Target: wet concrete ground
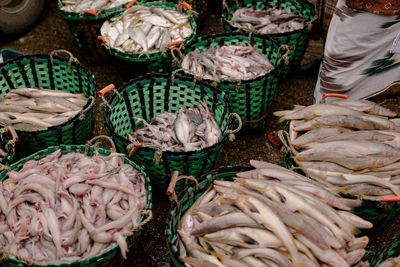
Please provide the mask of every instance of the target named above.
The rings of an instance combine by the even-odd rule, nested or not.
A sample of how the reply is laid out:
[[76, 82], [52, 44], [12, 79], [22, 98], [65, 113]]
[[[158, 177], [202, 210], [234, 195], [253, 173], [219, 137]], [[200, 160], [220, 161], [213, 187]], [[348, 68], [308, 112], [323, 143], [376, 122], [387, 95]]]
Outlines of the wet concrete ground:
[[[1, 39], [0, 49], [9, 48], [28, 54], [48, 54], [55, 49], [66, 49], [76, 56], [82, 65], [86, 66], [96, 77], [98, 91], [112, 82], [118, 88], [125, 82], [117, 71], [116, 64], [111, 61], [106, 64], [96, 66], [87, 64], [79, 53], [78, 47], [67, 25], [58, 13], [57, 8], [57, 1], [48, 0], [40, 22], [29, 32], [13, 40]], [[217, 166], [236, 165], [247, 165], [250, 159], [264, 160], [278, 164], [282, 164], [283, 156], [279, 149], [271, 146], [266, 140], [267, 131], [281, 129], [284, 125], [278, 122], [276, 118], [269, 116], [267, 130], [249, 134], [244, 132], [237, 135], [235, 142], [227, 142], [224, 146]], [[169, 201], [162, 192], [154, 192], [153, 202], [154, 210], [154, 218], [144, 229], [138, 251], [138, 266], [168, 266], [168, 252], [163, 234], [165, 227], [165, 218], [170, 206]], [[313, 104], [313, 92], [316, 81], [316, 73], [295, 73], [278, 85], [274, 102], [272, 108], [272, 112], [277, 110], [290, 109], [296, 104], [303, 105]], [[199, 30], [198, 35], [202, 35], [223, 32], [219, 20], [221, 11], [220, 2], [210, 3], [209, 12], [203, 27]], [[371, 236], [371, 249], [378, 248], [388, 240], [389, 236], [399, 232], [399, 227], [393, 226], [387, 231]], [[302, 63], [310, 62], [321, 57], [322, 53], [322, 41], [311, 41]], [[103, 123], [103, 116], [100, 109], [100, 100], [96, 101], [96, 120], [93, 135], [106, 134]], [[386, 99], [384, 105], [399, 112], [399, 98]], [[132, 73], [132, 79], [136, 75]]]

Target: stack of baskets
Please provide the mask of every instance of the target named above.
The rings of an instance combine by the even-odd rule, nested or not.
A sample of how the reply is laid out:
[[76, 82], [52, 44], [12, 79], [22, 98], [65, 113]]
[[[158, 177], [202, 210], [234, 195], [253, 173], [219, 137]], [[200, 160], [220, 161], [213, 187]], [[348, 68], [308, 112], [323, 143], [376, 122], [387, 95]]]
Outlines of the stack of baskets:
[[291, 49], [289, 55], [289, 64], [283, 67], [283, 71], [280, 75], [281, 80], [282, 79], [286, 78], [291, 70], [294, 70], [299, 67], [307, 47], [313, 23], [316, 19], [315, 8], [313, 4], [303, 0], [275, 0], [271, 1], [255, 0], [233, 1], [227, 2], [224, 0], [224, 10], [221, 19], [222, 25], [226, 31], [231, 32], [241, 30], [232, 26], [228, 21], [231, 19], [233, 14], [237, 9], [245, 7], [258, 9], [260, 10], [264, 10], [271, 7], [279, 9], [285, 9], [290, 8], [290, 10], [300, 14], [306, 18], [306, 26], [302, 29], [285, 33], [267, 34], [263, 34], [263, 38], [273, 38], [280, 44], [287, 44]]

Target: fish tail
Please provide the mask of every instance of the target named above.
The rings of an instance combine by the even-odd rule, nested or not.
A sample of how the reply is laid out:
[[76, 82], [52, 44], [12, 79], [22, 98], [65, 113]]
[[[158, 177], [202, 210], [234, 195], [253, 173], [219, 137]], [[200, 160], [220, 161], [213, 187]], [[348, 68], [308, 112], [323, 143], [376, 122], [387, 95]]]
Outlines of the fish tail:
[[282, 111], [275, 111], [273, 114], [274, 116], [281, 117], [280, 120], [282, 120], [282, 121], [286, 119], [285, 116], [293, 111], [289, 110], [284, 110]]

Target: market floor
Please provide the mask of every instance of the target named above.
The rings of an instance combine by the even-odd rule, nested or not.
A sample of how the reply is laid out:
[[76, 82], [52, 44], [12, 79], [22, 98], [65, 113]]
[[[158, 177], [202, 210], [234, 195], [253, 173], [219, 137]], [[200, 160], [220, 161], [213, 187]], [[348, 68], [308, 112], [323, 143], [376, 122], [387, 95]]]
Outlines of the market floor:
[[[66, 23], [57, 12], [57, 1], [46, 1], [46, 6], [40, 21], [36, 27], [29, 32], [12, 40], [2, 39], [0, 43], [0, 49], [9, 48], [28, 54], [48, 54], [55, 49], [64, 49], [70, 51], [85, 66], [95, 75], [97, 84], [97, 91], [111, 83], [115, 84], [118, 89], [126, 81], [118, 72], [116, 63], [112, 61], [102, 65], [88, 65], [79, 53], [78, 47]], [[270, 145], [266, 140], [267, 132], [271, 130], [278, 130], [284, 127], [283, 123], [278, 123], [277, 119], [270, 114], [266, 130], [250, 133], [243, 132], [237, 135], [235, 142], [227, 142], [224, 146], [217, 166], [236, 165], [248, 165], [250, 159], [264, 160], [278, 164], [282, 164], [283, 156], [280, 150]], [[165, 221], [170, 205], [169, 201], [163, 192], [156, 191], [153, 198], [154, 218], [143, 230], [138, 249], [137, 262], [138, 266], [168, 266], [168, 251], [164, 237]], [[293, 73], [284, 81], [277, 86], [276, 93], [271, 112], [278, 110], [290, 109], [295, 105], [308, 105], [313, 103], [313, 92], [316, 81], [316, 72], [312, 73]], [[199, 30], [198, 35], [203, 35], [223, 32], [220, 22], [221, 6], [219, 1], [211, 1], [208, 16], [203, 25]], [[307, 63], [320, 58], [322, 54], [322, 41], [311, 41], [302, 63]], [[370, 248], [377, 248], [386, 242], [393, 233], [400, 233], [400, 227], [394, 226], [387, 231], [371, 236], [371, 243]], [[106, 133], [104, 129], [102, 111], [100, 107], [101, 100], [97, 98], [94, 136]], [[400, 108], [399, 103], [400, 97], [385, 99], [384, 105], [398, 112]], [[136, 77], [136, 73], [132, 73], [132, 78]]]

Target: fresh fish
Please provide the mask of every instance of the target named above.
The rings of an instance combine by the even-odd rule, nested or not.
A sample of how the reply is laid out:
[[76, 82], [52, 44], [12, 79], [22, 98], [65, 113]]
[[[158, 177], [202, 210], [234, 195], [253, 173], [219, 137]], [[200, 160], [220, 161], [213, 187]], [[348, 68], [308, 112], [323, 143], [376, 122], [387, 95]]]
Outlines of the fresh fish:
[[368, 113], [373, 115], [377, 115], [390, 117], [394, 117], [398, 114], [397, 113], [392, 111], [377, 104], [371, 101], [365, 100], [360, 100], [346, 99], [344, 100], [328, 102], [331, 104], [343, 106], [359, 111]]
[[113, 8], [130, 2], [130, 0], [84, 0], [80, 1], [70, 0], [60, 0], [60, 2], [63, 6], [61, 8], [62, 10], [70, 12], [78, 12], [76, 13], [82, 12], [85, 10], [93, 10], [98, 11]]
[[249, 46], [240, 46], [229, 45], [225, 46], [217, 47], [212, 46], [208, 49], [202, 52], [196, 49], [191, 53], [185, 56], [182, 62], [182, 68], [198, 77], [205, 79], [218, 81], [226, 79], [243, 80], [255, 79], [260, 76], [265, 75], [271, 71], [274, 67], [269, 61], [267, 57], [260, 52], [255, 47]]

